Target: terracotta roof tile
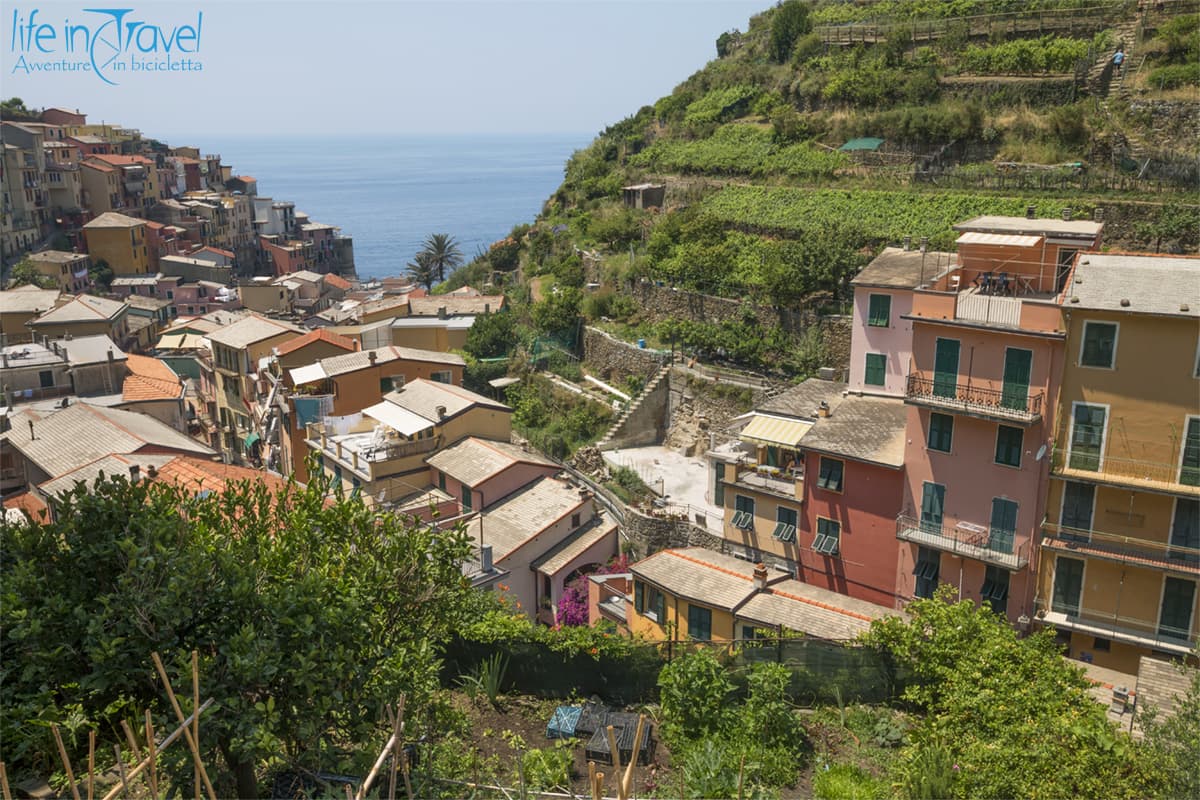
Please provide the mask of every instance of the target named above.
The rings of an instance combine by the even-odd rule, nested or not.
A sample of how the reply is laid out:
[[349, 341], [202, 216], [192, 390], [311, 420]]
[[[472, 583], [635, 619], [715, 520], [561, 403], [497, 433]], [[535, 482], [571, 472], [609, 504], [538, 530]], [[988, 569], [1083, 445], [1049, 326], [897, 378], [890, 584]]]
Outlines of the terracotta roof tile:
[[155, 400], [173, 400], [181, 397], [183, 389], [180, 379], [165, 363], [155, 358], [128, 353], [126, 362], [129, 372], [124, 381], [122, 388], [122, 399], [127, 402]]
[[287, 341], [275, 350], [279, 356], [285, 355], [317, 342], [323, 341], [351, 352], [357, 351], [358, 346], [355, 340], [328, 331], [324, 328], [320, 328], [297, 338]]
[[47, 504], [36, 495], [28, 491], [23, 491], [3, 499], [3, 509], [17, 509], [26, 513], [33, 522], [49, 521], [49, 512]]
[[172, 482], [184, 488], [193, 488], [197, 491], [209, 490], [220, 493], [230, 484], [243, 481], [262, 482], [273, 492], [286, 488], [289, 483], [282, 478], [254, 469], [220, 463], [192, 457], [179, 456], [157, 469], [156, 480]]

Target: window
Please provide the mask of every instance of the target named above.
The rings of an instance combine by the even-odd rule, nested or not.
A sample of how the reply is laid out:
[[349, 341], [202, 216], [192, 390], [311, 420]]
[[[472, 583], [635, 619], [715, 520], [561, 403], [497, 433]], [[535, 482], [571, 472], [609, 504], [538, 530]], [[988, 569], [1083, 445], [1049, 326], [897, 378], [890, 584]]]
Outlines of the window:
[[1083, 327], [1083, 338], [1079, 360], [1080, 366], [1105, 368], [1110, 369], [1115, 366], [1115, 359], [1118, 327], [1116, 323], [1085, 321]]
[[922, 530], [928, 532], [940, 535], [943, 521], [945, 486], [925, 481], [923, 488], [920, 525]]
[[580, 513], [574, 513], [571, 518], [571, 528], [578, 528], [581, 524], [582, 518]]
[[446, 473], [439, 471], [438, 474], [438, 486], [441, 491], [446, 492]]
[[688, 612], [688, 632], [689, 638], [704, 641], [711, 641], [711, 609], [689, 603]]
[[636, 611], [640, 614], [645, 613], [645, 584], [640, 581], [634, 581], [634, 603]]
[[913, 572], [916, 577], [915, 597], [932, 598], [938, 585], [940, 566], [940, 552], [931, 548], [919, 547], [917, 561]]
[[781, 505], [777, 507], [776, 521], [776, 525], [772, 534], [774, 538], [782, 542], [794, 542], [796, 539], [796, 532], [798, 515], [796, 510]]
[[774, 638], [771, 632], [764, 628], [747, 625], [742, 625], [742, 639], [750, 642], [749, 646], [757, 647], [761, 646], [758, 642]]
[[732, 525], [737, 528], [745, 530], [754, 530], [754, 521], [755, 503], [754, 498], [738, 494], [735, 497], [735, 509], [732, 521]]
[[1200, 417], [1188, 417], [1182, 448], [1182, 462], [1180, 476], [1180, 483], [1193, 486], [1200, 485]]
[[1093, 518], [1095, 493], [1094, 485], [1072, 482], [1065, 482], [1063, 492], [1063, 500], [1060, 518], [1060, 533], [1063, 538], [1081, 541], [1089, 541]]
[[928, 449], [947, 453], [951, 451], [953, 435], [953, 416], [931, 411], [927, 444]]
[[866, 363], [864, 381], [865, 385], [877, 386], [881, 386], [885, 385], [886, 366], [886, 355], [880, 354], [868, 353], [866, 356]]
[[54, 376], [52, 370], [39, 371], [39, 383], [41, 388], [49, 388], [54, 386]]
[[821, 456], [817, 485], [821, 488], [840, 493], [843, 489], [843, 481], [844, 463], [840, 460]]
[[933, 395], [937, 397], [950, 398], [955, 398], [957, 394], [957, 382], [960, 352], [960, 344], [959, 340], [940, 338], [936, 340], [933, 387]]
[[1160, 615], [1158, 635], [1183, 640], [1189, 639], [1193, 603], [1196, 584], [1192, 581], [1167, 576], [1164, 582], [1163, 594]]
[[869, 300], [868, 325], [874, 327], [888, 327], [890, 323], [890, 316], [891, 296], [884, 294], [870, 294]]
[[1081, 598], [1083, 582], [1084, 562], [1080, 560], [1058, 556], [1056, 560], [1051, 607], [1054, 612], [1063, 613], [1069, 616], [1078, 616], [1080, 612]]
[[1007, 611], [1007, 598], [1009, 590], [1009, 573], [1001, 568], [989, 565], [986, 569], [985, 580], [981, 590], [981, 598], [990, 604], [993, 611], [998, 614], [1005, 615]]
[[660, 622], [665, 621], [665, 596], [656, 588], [652, 586], [649, 589], [649, 596], [647, 602], [647, 610], [648, 614], [652, 614], [654, 620]]
[[1170, 542], [1172, 548], [1169, 552], [1170, 558], [1193, 562], [1200, 562], [1200, 500], [1185, 498], [1176, 499], [1171, 529]]
[[471, 511], [473, 507], [472, 502], [472, 491], [470, 487], [464, 484], [462, 486], [462, 511]]
[[995, 458], [995, 463], [1020, 468], [1023, 445], [1023, 429], [999, 424], [997, 431]]
[[988, 549], [999, 552], [1012, 554], [1013, 550], [1018, 509], [1018, 503], [1004, 498], [993, 498], [989, 530]]
[[838, 556], [840, 549], [840, 524], [836, 521], [818, 517], [817, 522], [817, 533], [813, 545], [813, 551], [820, 554], [830, 556]]
[[452, 372], [448, 370], [443, 371], [435, 371], [431, 373], [431, 381], [447, 384], [452, 383]]
[[1106, 423], [1107, 407], [1076, 402], [1073, 409], [1072, 428], [1068, 464], [1071, 468], [1097, 472], [1100, 468]]
[[1111, 652], [1111, 640], [1106, 638], [1097, 637], [1093, 637], [1093, 649], [1100, 652]]
[[714, 500], [716, 505], [720, 507], [724, 507], [725, 484], [724, 486], [725, 466], [724, 462], [718, 462], [714, 464]]

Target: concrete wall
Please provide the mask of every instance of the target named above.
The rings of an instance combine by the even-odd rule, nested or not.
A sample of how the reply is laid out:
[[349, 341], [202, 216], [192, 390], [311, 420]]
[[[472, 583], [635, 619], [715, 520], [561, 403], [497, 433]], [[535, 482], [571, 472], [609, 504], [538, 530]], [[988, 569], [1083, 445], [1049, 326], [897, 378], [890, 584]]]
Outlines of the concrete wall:
[[652, 381], [645, 390], [622, 415], [598, 445], [601, 450], [650, 445], [661, 441], [665, 436], [669, 420], [668, 408], [671, 393], [670, 382], [666, 374]]

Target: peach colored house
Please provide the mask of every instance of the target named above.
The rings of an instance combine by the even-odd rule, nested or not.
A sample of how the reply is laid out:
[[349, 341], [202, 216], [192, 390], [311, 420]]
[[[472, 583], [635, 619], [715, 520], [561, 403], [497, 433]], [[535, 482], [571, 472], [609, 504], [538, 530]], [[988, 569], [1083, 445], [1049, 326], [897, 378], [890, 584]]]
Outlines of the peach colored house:
[[453, 445], [435, 453], [427, 459], [430, 469], [429, 481], [451, 497], [457, 498], [462, 512], [487, 508], [538, 477], [553, 476], [561, 470], [559, 466], [538, 454], [511, 443], [468, 437]]
[[897, 521], [896, 536], [902, 541], [899, 592], [906, 596], [929, 596], [939, 583], [952, 582], [961, 597], [986, 602], [1013, 621], [1027, 624], [1034, 609], [1037, 540], [1044, 507], [1066, 334], [1060, 292], [1069, 275], [1058, 259], [1098, 246], [1103, 224], [1085, 221], [984, 217], [958, 225], [958, 260], [915, 289], [910, 319], [913, 325], [912, 366], [905, 383], [905, 403], [909, 406], [904, 459], [907, 475], [904, 508]]

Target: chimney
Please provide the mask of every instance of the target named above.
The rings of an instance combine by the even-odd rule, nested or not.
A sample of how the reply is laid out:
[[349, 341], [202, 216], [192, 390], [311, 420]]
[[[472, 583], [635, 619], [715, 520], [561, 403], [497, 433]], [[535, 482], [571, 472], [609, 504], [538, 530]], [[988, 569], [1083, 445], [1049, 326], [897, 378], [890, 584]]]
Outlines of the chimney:
[[107, 352], [107, 359], [110, 365], [114, 362], [114, 351], [110, 348]]
[[817, 414], [819, 418], [828, 418], [831, 414], [830, 408], [828, 402], [822, 401], [818, 407]]
[[493, 547], [489, 544], [485, 544], [480, 547], [479, 555], [480, 557], [480, 568], [482, 573], [490, 573], [493, 569]]
[[1026, 207], [1026, 219], [1035, 219], [1036, 215], [1036, 206], [1030, 205]]
[[755, 565], [753, 573], [753, 585], [756, 591], [762, 591], [767, 588], [768, 572], [765, 564], [760, 562]]
[[152, 480], [156, 478], [158, 473], [157, 467], [152, 464], [147, 466], [147, 475], [148, 479]]
[[9, 367], [8, 356], [7, 352], [0, 354], [0, 358], [2, 358], [2, 364], [3, 368], [7, 369]]
[[377, 359], [377, 353], [374, 349], [367, 352], [370, 365], [375, 366]]
[[1062, 217], [1063, 221], [1072, 221], [1073, 210], [1069, 207], [1062, 209]]
[[1093, 221], [1099, 222], [1103, 221], [1104, 217], [1104, 208], [1097, 206], [1093, 211]]
[[490, 303], [485, 303], [484, 306], [484, 314], [486, 315], [490, 314]]
[[129, 466], [130, 483], [136, 483], [139, 481], [140, 473], [140, 466], [136, 464], [133, 464]]
[[928, 247], [928, 237], [923, 235], [920, 239], [920, 246], [919, 248], [922, 253], [925, 253]]
[[912, 248], [912, 236], [903, 236], [903, 247], [904, 251], [910, 251]]
[[35, 440], [36, 438], [34, 426], [34, 421], [31, 419], [29, 419], [28, 422], [30, 433], [30, 439]]
[[445, 419], [447, 411], [446, 407], [442, 405], [438, 405], [435, 409], [436, 414], [439, 420]]
[[438, 308], [438, 318], [443, 320], [447, 318], [447, 308], [443, 306]]

